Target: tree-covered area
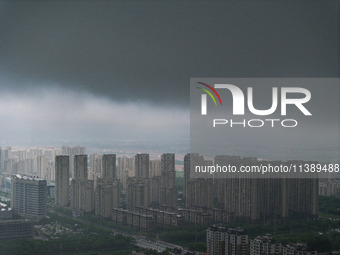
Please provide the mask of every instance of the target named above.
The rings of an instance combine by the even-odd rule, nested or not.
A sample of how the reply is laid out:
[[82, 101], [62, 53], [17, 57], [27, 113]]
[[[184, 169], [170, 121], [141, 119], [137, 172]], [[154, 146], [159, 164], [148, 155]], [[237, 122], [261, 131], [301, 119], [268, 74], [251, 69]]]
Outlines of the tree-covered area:
[[295, 232], [285, 234], [275, 235], [275, 239], [283, 244], [301, 242], [305, 242], [311, 248], [318, 251], [319, 252], [323, 252], [337, 250], [340, 248], [340, 233], [334, 231], [330, 231], [325, 233], [319, 232], [311, 232], [306, 231], [302, 232], [298, 232], [294, 233]]
[[0, 190], [0, 196], [2, 196], [10, 198], [11, 195], [10, 192], [4, 190]]
[[69, 216], [72, 216], [72, 211], [69, 209], [61, 207], [55, 207], [54, 210], [55, 212]]
[[108, 219], [102, 219], [90, 214], [85, 214], [79, 218], [82, 220], [88, 223], [89, 224], [104, 228], [109, 228], [124, 232], [125, 233], [129, 234], [133, 234], [144, 233], [131, 226], [127, 226], [116, 224], [112, 221]]
[[12, 205], [11, 204], [10, 199], [11, 196], [9, 192], [2, 190], [0, 190], [0, 202], [7, 205], [8, 206]]
[[79, 254], [84, 251], [96, 251], [96, 254], [100, 254], [100, 251], [110, 251], [110, 254], [128, 254], [135, 248], [130, 243], [130, 239], [120, 235], [116, 236], [110, 235], [100, 235], [92, 233], [85, 233], [83, 234], [79, 234], [72, 236], [67, 236], [56, 239], [45, 240], [27, 239], [5, 240], [0, 241], [0, 250], [2, 255], [18, 255], [41, 254], [61, 254], [62, 251], [65, 254]]
[[[38, 224], [43, 226], [46, 224], [53, 224], [57, 223], [72, 229], [71, 233], [65, 233], [53, 234], [52, 237], [47, 240], [33, 239], [34, 238], [24, 239], [16, 239], [0, 240], [0, 255], [11, 255], [40, 254], [66, 254], [75, 254], [79, 255], [86, 254], [100, 254], [104, 255], [109, 254], [118, 255], [129, 254], [132, 250], [136, 250], [136, 247], [132, 245], [131, 238], [120, 235], [113, 235], [111, 229], [106, 227], [74, 219], [70, 217], [54, 213], [48, 213], [48, 217], [41, 220]], [[61, 211], [67, 215], [69, 213], [66, 209], [64, 210], [58, 210], [60, 214]]]
[[319, 196], [319, 213], [320, 217], [316, 220], [311, 220], [289, 221], [285, 230], [281, 224], [278, 234], [274, 236], [277, 240], [284, 244], [292, 242], [306, 242], [308, 246], [320, 252], [326, 251], [339, 250], [340, 248], [340, 199], [333, 197], [327, 197]]
[[184, 178], [182, 177], [178, 177], [176, 174], [176, 185], [177, 191], [182, 192], [184, 187]]
[[340, 218], [340, 200], [339, 198], [331, 197], [319, 196], [319, 209], [320, 215], [329, 215], [335, 217]]

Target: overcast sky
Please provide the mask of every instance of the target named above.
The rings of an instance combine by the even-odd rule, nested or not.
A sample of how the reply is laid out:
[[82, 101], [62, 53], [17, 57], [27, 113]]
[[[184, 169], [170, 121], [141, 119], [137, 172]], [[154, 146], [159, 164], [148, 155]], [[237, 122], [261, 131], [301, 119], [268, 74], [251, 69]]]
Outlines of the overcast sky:
[[336, 1], [144, 1], [0, 1], [0, 144], [26, 140], [90, 139], [165, 139], [189, 141], [189, 77], [339, 77], [339, 5]]

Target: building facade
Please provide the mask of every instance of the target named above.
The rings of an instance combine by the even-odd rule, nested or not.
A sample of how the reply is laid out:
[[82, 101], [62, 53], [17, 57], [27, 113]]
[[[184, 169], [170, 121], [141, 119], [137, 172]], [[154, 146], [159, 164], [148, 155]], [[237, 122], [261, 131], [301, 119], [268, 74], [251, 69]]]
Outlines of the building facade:
[[33, 236], [33, 222], [26, 220], [8, 220], [4, 221], [0, 221], [0, 241], [1, 239], [5, 239], [14, 238], [12, 239], [21, 238], [29, 238]]
[[42, 218], [46, 217], [47, 190], [47, 184], [46, 180], [24, 176], [18, 174], [12, 176], [12, 207], [15, 213], [23, 217], [38, 220]]
[[56, 156], [55, 163], [55, 200], [56, 204], [63, 206], [65, 206], [69, 205], [69, 168], [69, 156]]
[[207, 250], [207, 255], [247, 255], [249, 252], [249, 244], [248, 235], [245, 234], [243, 230], [239, 228], [235, 229], [227, 228], [220, 226], [211, 226], [207, 231], [207, 239], [206, 237], [207, 243], [206, 242]]
[[282, 253], [282, 244], [274, 240], [272, 236], [270, 235], [266, 235], [264, 236], [258, 236], [251, 240], [250, 241], [250, 255], [281, 255]]

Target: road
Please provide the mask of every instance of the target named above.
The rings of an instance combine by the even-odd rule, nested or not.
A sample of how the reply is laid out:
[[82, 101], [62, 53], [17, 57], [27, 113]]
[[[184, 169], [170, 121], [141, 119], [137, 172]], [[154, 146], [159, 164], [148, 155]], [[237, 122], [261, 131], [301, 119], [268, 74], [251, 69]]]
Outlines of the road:
[[182, 247], [177, 245], [161, 241], [153, 241], [147, 240], [144, 238], [135, 238], [136, 242], [134, 244], [139, 247], [144, 248], [155, 250], [159, 252], [162, 252], [168, 248], [170, 249], [177, 248], [183, 249]]

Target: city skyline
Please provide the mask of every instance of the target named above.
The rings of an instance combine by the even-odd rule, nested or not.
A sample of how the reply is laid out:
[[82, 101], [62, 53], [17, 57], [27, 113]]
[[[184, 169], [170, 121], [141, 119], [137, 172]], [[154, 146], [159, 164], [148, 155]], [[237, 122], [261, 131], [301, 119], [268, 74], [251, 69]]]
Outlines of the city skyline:
[[[186, 228], [204, 229], [206, 236], [204, 241], [199, 234], [200, 246], [189, 249], [202, 251], [193, 254], [201, 255], [204, 250], [209, 254], [261, 254], [262, 250], [270, 249], [278, 255], [298, 251], [318, 253], [337, 246], [334, 238], [328, 238], [328, 243], [323, 246], [323, 241], [311, 241], [313, 237], [305, 237], [308, 242], [301, 244], [299, 237], [291, 238], [288, 244], [281, 234], [291, 235], [291, 228], [295, 224], [312, 224], [311, 229], [319, 225], [317, 236], [324, 230], [323, 221], [333, 222], [337, 219], [321, 216], [325, 210], [322, 203], [340, 198], [339, 179], [273, 178], [252, 179], [249, 175], [242, 178], [197, 178], [192, 175], [192, 164], [234, 164], [238, 162], [246, 166], [258, 160], [254, 157], [244, 158], [233, 156], [216, 156], [213, 161], [197, 154], [188, 153], [184, 158], [184, 173], [176, 171], [175, 153], [163, 153], [159, 159], [150, 159], [149, 154], [137, 154], [133, 157], [119, 156], [112, 154], [88, 154], [85, 147], [70, 147], [64, 146], [60, 148], [39, 148], [35, 147], [16, 150], [3, 146], [0, 151], [0, 218], [4, 227], [0, 232], [0, 239], [9, 238], [48, 236], [44, 242], [69, 235], [79, 235], [76, 224], [74, 229], [68, 227], [70, 220], [76, 222], [91, 221], [89, 232], [101, 224], [108, 226], [110, 233], [124, 233], [132, 229], [136, 234], [127, 234], [135, 239], [134, 246], [162, 251], [169, 247], [169, 255], [180, 253], [187, 246], [179, 246], [180, 242], [164, 242], [149, 240], [136, 233], [164, 235], [169, 227], [179, 235]], [[59, 217], [53, 228], [44, 222], [54, 221], [52, 217]], [[17, 214], [33, 222], [17, 219]], [[284, 163], [280, 161], [271, 161], [272, 165]], [[233, 226], [246, 226], [247, 231]], [[332, 171], [339, 172], [339, 164]], [[335, 234], [338, 230], [328, 229]], [[255, 231], [255, 225], [262, 226]], [[316, 161], [304, 163], [316, 164]], [[196, 235], [195, 231], [189, 234]]]
[[340, 2], [336, 0], [263, 1], [147, 0], [18, 1], [0, 0], [0, 255], [44, 254], [215, 255], [340, 255], [340, 250], [340, 99]]

